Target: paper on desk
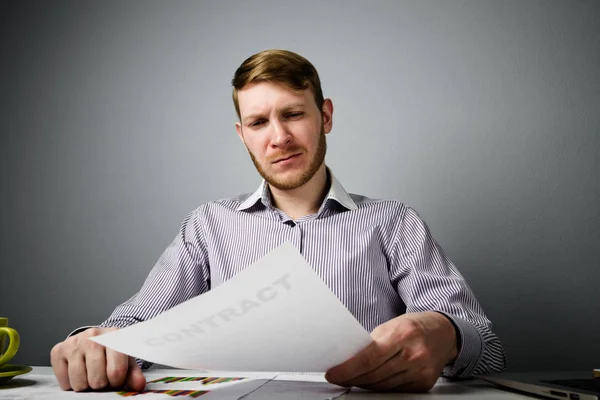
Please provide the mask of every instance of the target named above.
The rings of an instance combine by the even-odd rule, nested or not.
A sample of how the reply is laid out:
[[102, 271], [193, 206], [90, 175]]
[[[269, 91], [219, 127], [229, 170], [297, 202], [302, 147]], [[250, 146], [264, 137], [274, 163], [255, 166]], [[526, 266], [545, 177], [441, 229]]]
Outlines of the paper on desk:
[[312, 382], [270, 380], [253, 391], [244, 396], [243, 400], [304, 400], [327, 400], [337, 398], [348, 391], [349, 389], [338, 386], [325, 382], [318, 383]]
[[116, 331], [89, 339], [120, 352], [149, 361], [178, 368], [231, 371], [300, 371], [323, 372], [349, 358], [371, 342], [370, 336], [353, 316], [321, 280], [291, 243], [286, 242], [226, 282], [204, 294], [189, 300], [147, 321]]
[[241, 381], [234, 385], [228, 385], [222, 386], [216, 385], [194, 388], [183, 388], [179, 387], [169, 388], [153, 388], [150, 384], [141, 392], [120, 391], [122, 390], [97, 392], [89, 391], [85, 393], [70, 391], [62, 391], [53, 375], [40, 375], [36, 376], [30, 376], [26, 379], [16, 379], [13, 386], [0, 385], [0, 400], [81, 400], [82, 396], [87, 399], [116, 399], [142, 396], [142, 398], [156, 400], [169, 400], [176, 396], [183, 399], [200, 398], [210, 400], [238, 400], [255, 391], [267, 383], [269, 379], [250, 379]]

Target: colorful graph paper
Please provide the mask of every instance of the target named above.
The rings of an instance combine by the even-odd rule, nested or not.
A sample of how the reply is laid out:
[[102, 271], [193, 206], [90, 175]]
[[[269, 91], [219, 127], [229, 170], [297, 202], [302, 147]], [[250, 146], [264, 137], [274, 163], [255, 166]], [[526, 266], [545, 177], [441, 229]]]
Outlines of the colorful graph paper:
[[212, 384], [229, 382], [242, 380], [246, 378], [238, 377], [163, 377], [151, 381], [148, 383], [164, 383], [187, 382], [198, 382], [204, 385], [208, 385]]
[[[150, 383], [162, 383], [167, 384], [179, 382], [197, 382], [202, 385], [209, 385], [228, 382], [239, 381], [247, 378], [239, 377], [163, 377], [147, 382]], [[197, 398], [209, 392], [208, 390], [154, 390], [150, 389], [139, 392], [129, 391], [123, 391], [116, 393], [123, 397], [128, 397], [151, 393], [166, 394], [173, 397], [186, 396], [193, 398]]]
[[210, 391], [201, 391], [203, 390], [198, 391], [192, 390], [145, 390], [141, 392], [131, 392], [125, 391], [117, 392], [117, 394], [124, 397], [128, 397], [146, 394], [149, 393], [167, 394], [167, 395], [175, 397], [182, 396], [187, 396], [193, 398], [197, 398], [209, 392]]

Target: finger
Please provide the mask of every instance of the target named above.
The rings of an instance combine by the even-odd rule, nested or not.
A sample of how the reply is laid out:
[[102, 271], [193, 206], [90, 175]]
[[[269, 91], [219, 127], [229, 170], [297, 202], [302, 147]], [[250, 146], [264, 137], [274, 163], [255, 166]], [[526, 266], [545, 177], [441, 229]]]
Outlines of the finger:
[[372, 342], [371, 344], [354, 356], [345, 362], [328, 370], [325, 377], [329, 382], [341, 385], [359, 376], [375, 370], [397, 354], [402, 349], [398, 346], [394, 346], [397, 348], [391, 351], [390, 345], [385, 342]]
[[410, 364], [405, 359], [403, 352], [401, 351], [380, 366], [373, 370], [358, 376], [348, 381], [343, 382], [343, 386], [358, 386], [377, 383], [385, 380], [398, 374], [403, 373], [409, 370]]
[[106, 375], [106, 362], [105, 347], [91, 341], [94, 345], [90, 345], [85, 354], [85, 364], [87, 372], [87, 381], [91, 389], [97, 390], [105, 388], [108, 384], [108, 379]]
[[71, 388], [75, 391], [82, 391], [88, 389], [89, 387], [87, 379], [87, 373], [85, 361], [83, 355], [78, 354], [72, 356], [68, 361], [68, 372], [69, 380]]
[[141, 369], [136, 362], [135, 358], [129, 356], [129, 371], [127, 375], [126, 383], [127, 387], [135, 391], [140, 392], [144, 390], [146, 383], [146, 379], [143, 374]]
[[106, 372], [109, 383], [112, 388], [121, 388], [125, 383], [128, 374], [129, 364], [129, 357], [126, 355], [115, 351], [111, 349], [105, 348], [106, 358]]
[[51, 354], [51, 364], [58, 383], [62, 390], [70, 390], [68, 367], [67, 361], [61, 351], [61, 345], [59, 344], [52, 349]]

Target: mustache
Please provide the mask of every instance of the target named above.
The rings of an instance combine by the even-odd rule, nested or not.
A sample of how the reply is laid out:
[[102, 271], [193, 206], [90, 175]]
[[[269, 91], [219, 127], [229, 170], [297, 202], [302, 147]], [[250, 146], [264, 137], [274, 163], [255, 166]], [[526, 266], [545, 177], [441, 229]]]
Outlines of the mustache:
[[276, 162], [276, 161], [288, 158], [292, 156], [303, 152], [303, 149], [299, 147], [294, 147], [296, 148], [291, 148], [285, 151], [275, 153], [268, 157], [267, 161], [270, 162]]

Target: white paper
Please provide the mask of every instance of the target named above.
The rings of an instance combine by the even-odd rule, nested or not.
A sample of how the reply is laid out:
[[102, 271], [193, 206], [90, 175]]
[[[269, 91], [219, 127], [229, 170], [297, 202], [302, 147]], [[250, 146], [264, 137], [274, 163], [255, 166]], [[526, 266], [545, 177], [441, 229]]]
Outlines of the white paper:
[[327, 383], [308, 382], [275, 380], [267, 382], [256, 390], [243, 397], [243, 400], [266, 400], [270, 399], [279, 400], [300, 400], [304, 399], [311, 400], [322, 400], [335, 399], [348, 391], [348, 389]]
[[327, 383], [327, 380], [325, 378], [324, 373], [311, 373], [299, 372], [293, 373], [279, 373], [272, 379], [277, 380], [291, 381], [312, 382]]
[[[218, 384], [187, 388], [177, 387], [169, 387], [163, 388], [147, 386], [145, 390], [133, 396], [121, 394], [121, 390], [96, 392], [90, 391], [82, 393], [71, 391], [63, 391], [58, 384], [55, 377], [51, 375], [39, 376], [31, 376], [27, 382], [23, 379], [15, 380], [14, 386], [0, 386], [0, 400], [75, 400], [83, 398], [90, 399], [102, 399], [137, 398], [162, 400], [171, 400], [175, 398], [169, 394], [152, 392], [152, 390], [190, 390], [195, 391], [200, 390], [209, 392], [200, 395], [198, 398], [210, 400], [237, 400], [258, 389], [269, 381], [265, 379], [251, 379], [240, 381], [236, 384], [219, 386]], [[196, 398], [186, 394], [179, 394], [177, 398], [184, 399]]]
[[[50, 367], [34, 367], [33, 371], [29, 374], [14, 378], [10, 381], [0, 386], [0, 400], [42, 400], [123, 399], [130, 397], [124, 397], [113, 391], [103, 392], [91, 392], [79, 393], [60, 389]], [[349, 393], [340, 395], [336, 400], [391, 400], [400, 398], [408, 400], [438, 399], [442, 400], [471, 398], [497, 400], [529, 399], [531, 397], [500, 390], [492, 386], [470, 387], [465, 385], [469, 383], [450, 382], [440, 378], [435, 386], [427, 394], [391, 393], [375, 393], [354, 388]], [[265, 379], [269, 374], [248, 373], [244, 375], [234, 375], [251, 377], [244, 385], [225, 387], [198, 397], [199, 399], [220, 400], [247, 400], [246, 394], [256, 396], [262, 399], [266, 397], [274, 398], [273, 394], [278, 392], [289, 391], [289, 396], [295, 400], [311, 393], [317, 394], [310, 399], [325, 398], [331, 394], [335, 394], [338, 389], [334, 388], [327, 388], [322, 385], [298, 387], [285, 381], [283, 385], [267, 386], [274, 382], [281, 383], [282, 375], [277, 377], [272, 381]], [[199, 371], [153, 370], [143, 372], [148, 380], [163, 376], [197, 376], [205, 374]], [[165, 394], [156, 394], [146, 392], [138, 396], [132, 396], [131, 399], [160, 400], [158, 399], [171, 400], [178, 399], [187, 400], [192, 397], [186, 396], [175, 397]], [[298, 397], [291, 397], [294, 393], [299, 393]], [[306, 374], [295, 374], [299, 378]], [[487, 383], [478, 383], [482, 385], [492, 385]], [[279, 396], [279, 400], [286, 399]]]
[[122, 353], [153, 362], [178, 368], [231, 371], [255, 371], [322, 372], [345, 361], [370, 343], [370, 335], [321, 280], [291, 243], [285, 243], [223, 284], [202, 295], [187, 301], [148, 321], [89, 339]]
[[[202, 382], [196, 381], [162, 383], [150, 382], [150, 377], [146, 375], [148, 382], [144, 390], [145, 393], [164, 390], [169, 391], [177, 390], [194, 391], [206, 391], [207, 393], [201, 395], [204, 399], [227, 400], [237, 400], [242, 398], [246, 395], [256, 390], [271, 380], [274, 377], [265, 377], [260, 379], [252, 378], [246, 378], [242, 380], [217, 383], [203, 384]], [[190, 375], [180, 370], [177, 376], [186, 376]], [[180, 395], [185, 398], [186, 395]], [[174, 374], [168, 374], [171, 376]]]
[[[205, 384], [200, 381], [180, 381], [164, 383], [166, 382], [154, 382], [148, 381], [145, 387], [145, 390], [205, 390], [209, 391], [218, 390], [227, 387], [258, 380], [265, 382], [273, 378], [262, 379], [246, 378], [242, 380], [231, 381], [220, 383], [215, 383]], [[184, 373], [180, 373], [179, 376], [188, 376]]]

